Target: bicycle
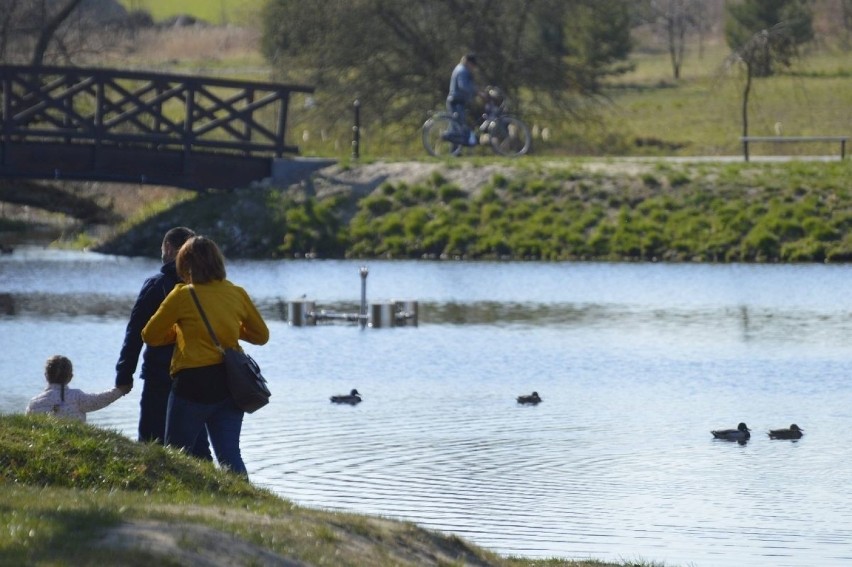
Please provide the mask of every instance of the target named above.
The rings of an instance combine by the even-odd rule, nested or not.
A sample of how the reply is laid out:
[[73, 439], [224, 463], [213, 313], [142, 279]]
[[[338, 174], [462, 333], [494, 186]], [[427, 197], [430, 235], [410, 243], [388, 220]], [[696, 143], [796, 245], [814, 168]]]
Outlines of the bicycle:
[[[501, 156], [517, 157], [527, 154], [531, 148], [532, 139], [529, 127], [520, 119], [508, 113], [508, 100], [498, 87], [488, 87], [484, 94], [485, 102], [485, 111], [482, 117], [483, 121], [477, 128], [479, 135], [475, 137], [482, 143], [488, 143], [494, 152]], [[436, 157], [459, 156], [464, 146], [471, 147], [467, 139], [467, 128], [457, 120], [456, 116], [446, 111], [437, 111], [422, 126], [422, 139], [424, 147], [429, 154]]]

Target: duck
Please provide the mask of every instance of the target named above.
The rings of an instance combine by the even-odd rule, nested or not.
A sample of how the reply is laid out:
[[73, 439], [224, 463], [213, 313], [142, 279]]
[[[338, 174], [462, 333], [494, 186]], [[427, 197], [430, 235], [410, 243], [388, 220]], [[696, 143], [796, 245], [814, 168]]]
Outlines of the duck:
[[349, 395], [334, 395], [330, 397], [331, 403], [343, 404], [356, 405], [362, 401], [361, 395], [356, 389], [352, 389]]
[[539, 395], [535, 390], [531, 395], [522, 395], [517, 397], [517, 402], [520, 404], [530, 404], [535, 405], [541, 402], [542, 400]]
[[750, 430], [745, 423], [740, 422], [736, 429], [713, 430], [711, 432], [714, 438], [727, 440], [744, 442], [750, 439]]
[[779, 429], [771, 430], [767, 433], [770, 439], [800, 439], [803, 435], [804, 430], [794, 423], [790, 425], [790, 427], [786, 429]]

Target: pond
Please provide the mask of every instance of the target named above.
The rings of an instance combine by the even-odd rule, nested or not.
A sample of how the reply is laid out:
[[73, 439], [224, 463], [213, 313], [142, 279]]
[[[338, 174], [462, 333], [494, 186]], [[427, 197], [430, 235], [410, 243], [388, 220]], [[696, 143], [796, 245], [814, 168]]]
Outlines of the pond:
[[[459, 535], [503, 554], [609, 560], [645, 559], [676, 565], [848, 565], [852, 560], [852, 470], [845, 432], [852, 430], [852, 267], [833, 265], [754, 265], [558, 263], [367, 262], [369, 301], [418, 300], [419, 326], [367, 330], [346, 323], [293, 328], [287, 324], [287, 302], [305, 296], [322, 309], [355, 312], [360, 296], [359, 261], [236, 261], [228, 263], [229, 279], [247, 288], [269, 322], [272, 338], [267, 346], [246, 348], [260, 363], [274, 390], [271, 405], [246, 418], [241, 444], [252, 481], [302, 505], [409, 519], [425, 527]], [[94, 392], [111, 386], [128, 314], [142, 281], [160, 267], [155, 260], [31, 248], [0, 257], [1, 412], [19, 412], [43, 386], [43, 360], [59, 352], [75, 363], [75, 386]], [[140, 384], [127, 397], [90, 416], [90, 422], [135, 437]], [[744, 445], [711, 439], [710, 429], [734, 427], [742, 420], [752, 429], [752, 440]], [[770, 441], [765, 431], [795, 423], [807, 431], [800, 441]], [[356, 407], [332, 405], [328, 397], [354, 388], [365, 400]], [[519, 406], [514, 398], [536, 390], [544, 400], [537, 406]]]

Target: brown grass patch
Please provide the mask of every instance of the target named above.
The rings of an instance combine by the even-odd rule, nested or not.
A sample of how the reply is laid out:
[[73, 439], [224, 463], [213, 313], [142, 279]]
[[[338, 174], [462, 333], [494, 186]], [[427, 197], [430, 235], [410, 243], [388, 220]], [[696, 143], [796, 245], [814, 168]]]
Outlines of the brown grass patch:
[[139, 31], [119, 49], [107, 57], [111, 64], [128, 63], [135, 67], [163, 71], [189, 69], [195, 74], [268, 75], [268, 71], [259, 50], [260, 32], [253, 28], [226, 26], [222, 27], [192, 26], [188, 27], [153, 28]]

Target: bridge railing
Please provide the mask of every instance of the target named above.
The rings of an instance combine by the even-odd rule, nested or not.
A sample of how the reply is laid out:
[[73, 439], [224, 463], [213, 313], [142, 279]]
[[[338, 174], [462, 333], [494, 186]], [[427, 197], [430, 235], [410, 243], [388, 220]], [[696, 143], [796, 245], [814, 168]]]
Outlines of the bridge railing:
[[312, 87], [264, 82], [255, 82], [109, 69], [50, 67], [0, 66], [0, 89], [2, 93], [2, 108], [0, 132], [3, 141], [84, 143], [102, 145], [145, 147], [152, 149], [181, 149], [188, 154], [195, 150], [221, 151], [249, 156], [297, 153], [299, 147], [287, 143], [285, 138], [288, 107], [291, 93], [313, 93]]

